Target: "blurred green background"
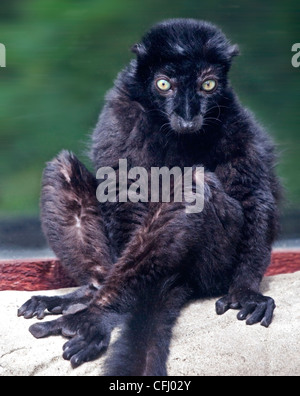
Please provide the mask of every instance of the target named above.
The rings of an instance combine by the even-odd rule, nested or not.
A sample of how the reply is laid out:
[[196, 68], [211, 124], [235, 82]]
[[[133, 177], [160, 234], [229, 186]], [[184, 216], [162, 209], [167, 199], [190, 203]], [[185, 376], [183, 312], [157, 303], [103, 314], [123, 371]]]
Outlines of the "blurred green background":
[[[72, 150], [87, 164], [85, 153], [89, 136], [96, 122], [106, 92], [111, 86], [116, 75], [132, 57], [129, 49], [151, 25], [165, 18], [182, 17], [191, 17], [208, 20], [220, 26], [234, 43], [239, 43], [242, 55], [236, 58], [231, 73], [232, 83], [243, 103], [251, 109], [277, 142], [281, 157], [278, 169], [287, 191], [285, 214], [294, 224], [300, 213], [300, 184], [299, 180], [300, 162], [300, 68], [294, 68], [291, 63], [293, 43], [300, 42], [300, 0], [276, 0], [263, 2], [254, 0], [235, 1], [167, 0], [9, 0], [0, 2], [0, 42], [5, 44], [7, 53], [7, 67], [0, 70], [0, 219], [14, 218], [22, 216], [37, 216], [41, 176], [44, 164], [64, 148]], [[298, 221], [291, 232], [296, 232]]]

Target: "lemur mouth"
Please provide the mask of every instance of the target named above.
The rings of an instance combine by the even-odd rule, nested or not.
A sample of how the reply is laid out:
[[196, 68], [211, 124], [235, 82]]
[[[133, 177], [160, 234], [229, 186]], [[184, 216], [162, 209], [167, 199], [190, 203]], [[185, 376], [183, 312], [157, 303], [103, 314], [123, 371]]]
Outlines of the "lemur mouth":
[[170, 118], [170, 124], [173, 130], [177, 132], [178, 133], [184, 134], [190, 133], [194, 133], [200, 130], [202, 126], [203, 122], [203, 116], [201, 115], [194, 116], [192, 120], [185, 120], [181, 117], [178, 115], [173, 113]]

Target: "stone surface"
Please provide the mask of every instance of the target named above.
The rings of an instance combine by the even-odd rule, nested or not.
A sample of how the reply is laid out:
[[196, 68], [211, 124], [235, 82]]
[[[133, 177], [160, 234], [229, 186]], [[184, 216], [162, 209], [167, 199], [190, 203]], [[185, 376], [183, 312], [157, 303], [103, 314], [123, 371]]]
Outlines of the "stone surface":
[[[277, 305], [273, 322], [268, 329], [259, 325], [249, 326], [235, 319], [237, 311], [230, 310], [222, 316], [217, 316], [214, 309], [215, 299], [202, 300], [189, 304], [183, 311], [174, 330], [170, 356], [168, 363], [168, 371], [170, 375], [192, 375], [203, 376], [216, 375], [220, 376], [231, 375], [236, 376], [251, 375], [255, 376], [262, 375], [266, 376], [279, 375], [287, 376], [300, 375], [300, 271], [293, 274], [279, 275], [265, 278], [262, 285], [262, 290], [264, 294], [272, 296], [275, 300]], [[104, 357], [73, 370], [68, 361], [64, 361], [62, 357], [62, 347], [66, 340], [60, 336], [36, 340], [28, 331], [28, 327], [38, 320], [34, 319], [27, 320], [17, 317], [16, 313], [19, 306], [23, 304], [31, 295], [44, 294], [51, 295], [67, 293], [67, 289], [35, 293], [31, 292], [6, 291], [0, 292], [0, 313], [1, 317], [0, 332], [0, 376], [8, 375], [13, 376], [66, 376], [101, 375]], [[50, 316], [44, 320], [54, 318]]]

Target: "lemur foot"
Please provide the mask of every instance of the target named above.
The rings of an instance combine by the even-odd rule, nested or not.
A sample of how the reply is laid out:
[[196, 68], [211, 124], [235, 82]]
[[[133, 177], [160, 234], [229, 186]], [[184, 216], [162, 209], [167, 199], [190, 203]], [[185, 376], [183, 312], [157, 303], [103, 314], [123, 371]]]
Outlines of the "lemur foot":
[[62, 296], [34, 296], [22, 305], [18, 310], [18, 316], [23, 316], [27, 319], [32, 318], [36, 316], [38, 319], [42, 319], [46, 316], [47, 312], [53, 314], [70, 314], [75, 313], [87, 308], [88, 304], [91, 300], [96, 289], [93, 285], [87, 285], [89, 286], [84, 286], [73, 292]]
[[260, 322], [261, 325], [268, 328], [272, 321], [274, 311], [276, 307], [274, 300], [270, 297], [264, 296], [262, 294], [249, 291], [245, 291], [244, 293], [230, 294], [227, 295], [216, 302], [216, 312], [220, 315], [225, 313], [229, 308], [236, 309], [240, 309], [237, 315], [237, 320], [246, 320], [246, 325], [252, 325]]
[[110, 341], [111, 327], [107, 318], [107, 317], [98, 312], [94, 312], [88, 308], [74, 314], [65, 315], [56, 320], [34, 324], [28, 329], [35, 338], [42, 338], [54, 335], [62, 334], [63, 336], [72, 338], [63, 347], [63, 358], [70, 361], [73, 368], [77, 367], [83, 363], [96, 359], [106, 351]]

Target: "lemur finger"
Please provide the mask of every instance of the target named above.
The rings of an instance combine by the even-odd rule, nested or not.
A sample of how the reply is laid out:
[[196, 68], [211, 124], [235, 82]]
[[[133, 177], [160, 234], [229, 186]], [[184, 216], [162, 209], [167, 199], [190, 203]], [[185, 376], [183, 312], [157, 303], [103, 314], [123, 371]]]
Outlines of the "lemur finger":
[[225, 313], [230, 307], [231, 302], [227, 295], [217, 301], [215, 307], [216, 305], [216, 313], [219, 315], [221, 315]]
[[62, 323], [61, 318], [56, 320], [40, 323], [36, 323], [31, 326], [30, 326], [29, 330], [32, 335], [36, 338], [42, 338], [47, 337], [51, 335], [56, 335], [61, 334], [62, 327]]
[[255, 309], [256, 308], [256, 304], [251, 302], [252, 303], [248, 303], [238, 312], [237, 317], [238, 320], [245, 320], [249, 314], [251, 314]]
[[263, 319], [261, 321], [261, 325], [268, 328], [271, 323], [273, 318], [273, 314], [276, 307], [276, 305], [273, 299], [270, 298], [270, 299], [267, 304], [267, 308], [264, 315]]
[[247, 326], [248, 325], [252, 325], [261, 321], [264, 316], [266, 308], [266, 307], [265, 303], [257, 305], [257, 306], [251, 315], [246, 321]]

